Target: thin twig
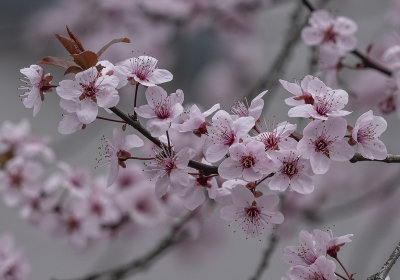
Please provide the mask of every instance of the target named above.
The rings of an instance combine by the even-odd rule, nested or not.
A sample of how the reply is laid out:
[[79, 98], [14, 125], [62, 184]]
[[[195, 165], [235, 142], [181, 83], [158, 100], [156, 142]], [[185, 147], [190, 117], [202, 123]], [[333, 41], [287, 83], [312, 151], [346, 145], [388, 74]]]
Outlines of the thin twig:
[[369, 159], [362, 156], [361, 154], [357, 153], [356, 153], [351, 160], [349, 161], [353, 163], [361, 161], [373, 161], [389, 163], [400, 163], [400, 155], [398, 155], [388, 154], [386, 158], [382, 160], [374, 159]]
[[367, 280], [385, 280], [393, 266], [396, 262], [400, 256], [400, 242], [399, 242], [390, 256], [381, 268], [377, 273], [367, 278]]
[[151, 250], [142, 256], [131, 261], [123, 265], [118, 266], [111, 269], [95, 273], [89, 274], [85, 276], [71, 279], [69, 280], [93, 280], [100, 279], [119, 280], [132, 275], [136, 273], [144, 270], [151, 266], [156, 260], [170, 248], [177, 243], [183, 240], [185, 236], [181, 234], [181, 230], [186, 223], [195, 215], [195, 210], [185, 216], [177, 223], [173, 226], [167, 236], [166, 236]]

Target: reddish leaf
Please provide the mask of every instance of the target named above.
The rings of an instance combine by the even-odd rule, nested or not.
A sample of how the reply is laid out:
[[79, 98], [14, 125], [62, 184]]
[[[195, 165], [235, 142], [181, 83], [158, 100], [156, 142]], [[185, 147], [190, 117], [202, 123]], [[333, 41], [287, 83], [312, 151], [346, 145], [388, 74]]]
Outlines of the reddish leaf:
[[98, 58], [97, 54], [91, 51], [85, 51], [78, 54], [74, 54], [72, 55], [74, 59], [75, 63], [82, 67], [83, 70], [87, 69], [96, 65], [98, 61]]
[[111, 41], [105, 45], [97, 52], [97, 56], [100, 57], [111, 45], [122, 42], [123, 43], [129, 43], [131, 42], [130, 39], [125, 37], [126, 38], [123, 38], [115, 39]]
[[79, 47], [76, 42], [72, 39], [64, 36], [63, 35], [55, 34], [56, 37], [61, 43], [64, 47], [71, 55], [75, 54], [79, 54], [81, 51], [79, 48]]
[[86, 51], [85, 50], [83, 47], [83, 46], [80, 41], [74, 33], [70, 30], [68, 26], [66, 26], [67, 31], [70, 38], [75, 42], [77, 47], [79, 48], [80, 52]]
[[49, 57], [44, 57], [42, 60], [37, 63], [41, 64], [52, 65], [61, 67], [66, 69], [72, 66], [77, 66], [75, 63], [75, 62], [68, 58], [47, 56]]
[[77, 66], [71, 66], [64, 72], [64, 76], [65, 75], [72, 73], [75, 74], [80, 72], [84, 70], [81, 67]]

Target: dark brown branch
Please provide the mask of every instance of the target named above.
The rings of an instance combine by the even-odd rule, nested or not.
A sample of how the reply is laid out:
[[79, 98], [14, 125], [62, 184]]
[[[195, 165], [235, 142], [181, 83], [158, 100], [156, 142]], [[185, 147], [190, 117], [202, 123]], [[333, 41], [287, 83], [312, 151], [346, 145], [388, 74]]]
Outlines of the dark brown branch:
[[[123, 120], [129, 125], [138, 131], [145, 137], [155, 144], [155, 145], [159, 147], [163, 147], [163, 146], [162, 142], [158, 139], [152, 136], [148, 130], [144, 127], [143, 127], [139, 121], [134, 119], [127, 115], [119, 109], [115, 107], [113, 107], [109, 109]], [[206, 175], [214, 174], [218, 174], [218, 167], [205, 164], [196, 161], [190, 160], [188, 166], [203, 172]]]
[[170, 248], [177, 243], [183, 240], [185, 236], [181, 231], [184, 225], [195, 215], [195, 211], [194, 211], [184, 216], [184, 218], [172, 227], [168, 235], [161, 240], [154, 248], [142, 256], [127, 263], [108, 270], [103, 271], [86, 275], [86, 276], [74, 278], [69, 280], [95, 280], [99, 279], [116, 280], [122, 279], [144, 270], [151, 266], [155, 261]]
[[[357, 49], [355, 49], [350, 53], [357, 57], [362, 61], [363, 66], [373, 69], [374, 69], [388, 76], [392, 76], [392, 72], [386, 68], [373, 61], [362, 53], [362, 52]], [[301, 0], [303, 4], [307, 7], [310, 12], [312, 12], [316, 10], [309, 0]]]
[[385, 280], [393, 266], [396, 262], [400, 256], [400, 242], [399, 242], [390, 256], [381, 268], [380, 271], [373, 275], [367, 278], [367, 280]]

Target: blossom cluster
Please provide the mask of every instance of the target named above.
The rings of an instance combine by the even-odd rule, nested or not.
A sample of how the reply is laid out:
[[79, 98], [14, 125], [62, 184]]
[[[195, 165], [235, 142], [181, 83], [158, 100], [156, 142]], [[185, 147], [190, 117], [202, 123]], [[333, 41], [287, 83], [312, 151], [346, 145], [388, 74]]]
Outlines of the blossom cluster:
[[[312, 233], [302, 230], [299, 235], [300, 245], [298, 246], [287, 246], [284, 250], [284, 261], [292, 267], [289, 270], [282, 280], [337, 280], [336, 265], [334, 261], [328, 259], [328, 256], [338, 261], [338, 253], [341, 247], [350, 242], [353, 235], [349, 234], [342, 236], [334, 237], [331, 230], [323, 231], [316, 229]], [[349, 279], [353, 279], [351, 274]]]

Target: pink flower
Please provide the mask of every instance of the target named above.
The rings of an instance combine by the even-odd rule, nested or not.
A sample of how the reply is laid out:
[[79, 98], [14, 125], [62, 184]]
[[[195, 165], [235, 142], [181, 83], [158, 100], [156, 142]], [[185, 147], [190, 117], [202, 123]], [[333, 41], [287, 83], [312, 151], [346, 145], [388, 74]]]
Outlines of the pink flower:
[[204, 203], [206, 199], [205, 191], [207, 189], [208, 195], [211, 199], [215, 199], [217, 195], [218, 187], [218, 183], [214, 177], [208, 177], [203, 175], [199, 175], [201, 176], [189, 177], [189, 184], [185, 188], [180, 194], [184, 207], [189, 210], [193, 210], [195, 209]]
[[353, 34], [357, 31], [357, 26], [355, 22], [348, 18], [342, 17], [333, 18], [331, 14], [324, 10], [313, 11], [309, 21], [310, 26], [305, 27], [302, 31], [302, 38], [307, 45], [320, 45], [331, 49], [337, 51], [342, 54], [345, 52], [353, 50], [357, 46], [357, 41]]
[[27, 160], [21, 157], [15, 157], [7, 162], [5, 169], [0, 171], [0, 189], [3, 193], [5, 202], [8, 206], [15, 206], [21, 202], [25, 196], [31, 196], [36, 194], [40, 191], [41, 181], [41, 177], [43, 173], [43, 167], [36, 162]]
[[235, 179], [243, 176], [243, 179], [250, 182], [261, 179], [265, 175], [271, 172], [274, 168], [274, 163], [270, 160], [265, 152], [265, 147], [263, 143], [253, 140], [252, 140], [241, 143], [236, 143], [229, 147], [229, 153], [230, 156], [221, 163], [218, 168], [219, 174], [223, 179]]
[[99, 72], [97, 67], [97, 65], [75, 75], [75, 80], [65, 80], [61, 81], [56, 89], [58, 95], [62, 98], [60, 101], [60, 106], [69, 113], [75, 113], [78, 120], [84, 124], [88, 124], [94, 121], [98, 114], [98, 107], [105, 108], [110, 108], [116, 106], [119, 101], [119, 96], [116, 89], [119, 83], [119, 79], [110, 73]]
[[228, 151], [229, 147], [235, 143], [239, 142], [239, 140], [248, 137], [248, 132], [254, 127], [255, 121], [253, 117], [241, 117], [234, 120], [232, 118], [226, 111], [220, 110], [213, 116], [212, 121], [212, 125], [209, 130], [209, 134], [205, 142], [204, 147], [204, 154], [208, 162], [215, 162], [219, 160], [225, 156]]
[[168, 70], [156, 68], [158, 60], [152, 57], [148, 56], [141, 56], [137, 58], [131, 58], [123, 61], [119, 63], [116, 67], [116, 71], [121, 73], [125, 78], [126, 81], [125, 84], [129, 81], [132, 85], [139, 83], [147, 87], [151, 87], [163, 83], [171, 81], [173, 78], [173, 76]]
[[27, 261], [23, 253], [14, 249], [14, 241], [12, 236], [7, 234], [3, 234], [0, 238], [0, 279], [15, 280], [27, 280], [31, 270], [30, 264]]
[[[64, 115], [63, 119], [60, 122], [58, 126], [58, 132], [61, 134], [71, 134], [75, 132], [85, 128], [87, 126], [83, 122], [82, 123], [76, 113], [70, 113], [65, 115]], [[68, 104], [72, 104], [74, 103], [70, 103]]]
[[384, 52], [384, 53], [382, 58], [385, 63], [389, 69], [394, 70], [392, 71], [398, 72], [400, 69], [400, 45], [395, 45], [390, 47]]
[[317, 78], [312, 79], [314, 80], [309, 81], [307, 88], [307, 92], [310, 93], [314, 101], [312, 104], [297, 105], [290, 109], [288, 113], [289, 117], [297, 117], [312, 118], [317, 119], [326, 120], [330, 117], [339, 117], [348, 115], [350, 112], [342, 110], [348, 102], [348, 93], [345, 91], [340, 89], [336, 90], [333, 90], [325, 85], [324, 83]]
[[300, 266], [302, 265], [292, 267], [289, 272], [291, 279], [296, 280], [337, 280], [335, 273], [336, 265], [333, 261], [329, 260], [324, 256], [320, 256], [314, 263], [309, 266]]
[[365, 157], [371, 159], [377, 159], [381, 160], [387, 158], [387, 150], [385, 145], [378, 137], [386, 130], [387, 126], [386, 120], [382, 117], [378, 116], [374, 116], [372, 110], [369, 111], [361, 115], [357, 120], [353, 129], [352, 133], [352, 137], [357, 144], [358, 151]]
[[192, 133], [199, 137], [204, 134], [208, 134], [207, 127], [211, 125], [204, 119], [209, 116], [221, 107], [219, 104], [216, 104], [208, 110], [202, 113], [196, 105], [192, 105], [188, 111], [182, 113], [185, 114], [183, 122], [179, 124], [174, 124], [174, 128], [175, 128], [180, 132], [194, 132]]
[[126, 166], [125, 161], [131, 157], [131, 154], [127, 151], [133, 148], [142, 147], [144, 144], [143, 140], [138, 137], [137, 135], [133, 134], [122, 137], [119, 129], [114, 127], [113, 134], [113, 142], [107, 141], [107, 144], [105, 153], [106, 161], [110, 165], [110, 169], [107, 184], [109, 186], [116, 181], [118, 174], [119, 166], [125, 168]]
[[295, 139], [289, 137], [296, 129], [297, 126], [289, 123], [285, 121], [285, 122], [280, 123], [271, 131], [263, 132], [254, 137], [254, 139], [263, 143], [265, 147], [265, 151], [278, 150], [284, 150], [295, 149], [297, 143]]
[[165, 133], [171, 125], [171, 122], [183, 112], [182, 104], [184, 99], [184, 94], [182, 90], [178, 90], [174, 93], [168, 96], [167, 92], [162, 88], [157, 86], [153, 86], [148, 88], [145, 93], [148, 104], [135, 108], [136, 113], [141, 117], [151, 119], [147, 121], [146, 127], [151, 133], [154, 137], [158, 137]]
[[21, 123], [15, 124], [9, 121], [4, 121], [1, 126], [0, 131], [0, 152], [3, 153], [14, 150], [18, 149], [18, 147], [23, 146], [23, 142], [30, 136], [31, 132], [31, 128], [30, 124], [28, 120], [24, 119], [19, 122]]
[[236, 116], [241, 117], [249, 117], [249, 116], [253, 117], [256, 121], [260, 118], [264, 105], [264, 100], [261, 98], [269, 91], [263, 91], [252, 100], [250, 106], [246, 105], [242, 102], [240, 101], [235, 104], [237, 105], [232, 106], [232, 111]]
[[347, 130], [347, 123], [345, 119], [341, 118], [330, 118], [325, 121], [317, 120], [313, 121], [306, 126], [303, 133], [303, 138], [298, 142], [297, 149], [300, 155], [307, 159], [310, 159], [311, 166], [314, 173], [319, 174], [323, 174], [327, 172], [329, 168], [331, 160], [344, 162], [350, 160], [354, 154], [354, 150], [343, 138]]
[[279, 168], [275, 173], [269, 183], [269, 189], [274, 190], [285, 191], [288, 187], [292, 190], [302, 194], [307, 194], [311, 193], [314, 189], [314, 185], [313, 181], [311, 177], [313, 174], [309, 161], [302, 158], [298, 155], [296, 151], [290, 150], [286, 151], [271, 151], [270, 156], [271, 158]]
[[51, 91], [53, 87], [50, 83], [53, 77], [49, 73], [45, 74], [44, 69], [37, 65], [32, 65], [28, 68], [24, 68], [19, 71], [25, 75], [28, 80], [27, 81], [21, 80], [26, 83], [26, 86], [19, 88], [27, 91], [23, 96], [23, 103], [26, 108], [33, 108], [33, 116], [36, 116], [40, 109], [41, 104], [44, 100], [44, 94]]
[[316, 78], [310, 75], [306, 75], [302, 80], [300, 84], [297, 82], [295, 83], [291, 83], [284, 80], [279, 80], [279, 81], [284, 88], [295, 96], [285, 99], [285, 103], [290, 106], [296, 106], [306, 104], [313, 104], [314, 100], [311, 94], [312, 93], [307, 92], [309, 82]]
[[248, 237], [255, 237], [261, 234], [265, 230], [271, 230], [274, 224], [281, 224], [284, 219], [283, 214], [278, 211], [274, 210], [279, 201], [278, 195], [263, 195], [259, 197], [254, 197], [253, 193], [250, 190], [243, 186], [239, 185], [232, 190], [232, 204], [223, 207], [220, 213], [223, 220], [230, 221], [238, 221], [241, 227]]
[[155, 190], [157, 197], [161, 197], [167, 193], [171, 187], [181, 189], [185, 188], [189, 183], [189, 175], [187, 174], [188, 164], [192, 156], [191, 150], [187, 148], [181, 149], [175, 156], [173, 150], [168, 148], [164, 148], [159, 152], [155, 155], [155, 159], [148, 164], [156, 173], [155, 178], [156, 176]]

